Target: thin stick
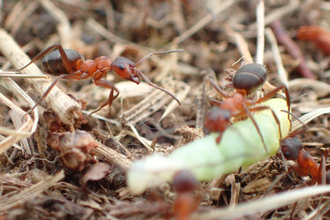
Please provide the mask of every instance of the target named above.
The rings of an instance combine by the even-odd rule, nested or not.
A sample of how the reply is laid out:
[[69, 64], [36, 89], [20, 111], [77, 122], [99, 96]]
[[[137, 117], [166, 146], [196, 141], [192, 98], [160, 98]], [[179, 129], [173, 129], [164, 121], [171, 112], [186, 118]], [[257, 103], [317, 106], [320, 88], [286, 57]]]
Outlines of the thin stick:
[[277, 42], [275, 36], [271, 30], [272, 29], [267, 28], [265, 34], [266, 32], [266, 37], [267, 37], [271, 45], [271, 47], [273, 54], [274, 59], [276, 64], [279, 77], [282, 83], [286, 85], [288, 88], [288, 74], [283, 65], [280, 53]]
[[104, 157], [107, 163], [112, 164], [114, 164], [120, 167], [125, 170], [127, 170], [130, 166], [132, 162], [132, 161], [127, 158], [127, 157], [123, 155], [118, 153], [110, 148], [105, 146], [102, 144], [98, 142], [97, 143], [99, 147], [92, 150], [91, 152]]
[[[73, 124], [75, 120], [79, 118], [80, 107], [78, 103], [73, 100], [60, 90], [56, 86], [45, 99], [47, 104], [53, 111], [57, 113], [60, 119], [66, 124]], [[0, 29], [0, 49], [3, 54], [12, 62], [15, 68], [19, 68], [23, 66], [28, 63], [31, 59], [22, 51], [20, 47], [15, 41], [4, 29]], [[39, 96], [42, 96], [47, 89], [51, 83], [47, 80], [33, 79], [28, 78], [24, 80], [28, 81], [27, 82]], [[36, 65], [32, 64], [32, 65], [25, 69], [21, 71], [22, 74], [35, 75], [43, 75], [40, 69]]]
[[264, 1], [262, 0], [258, 2], [257, 9], [257, 33], [258, 31], [257, 40], [257, 50], [256, 59], [256, 63], [263, 64], [264, 48], [265, 39], [264, 38], [264, 14], [265, 10], [264, 5]]
[[[273, 22], [277, 20], [279, 20], [284, 16], [293, 11], [297, 9], [300, 3], [300, 1], [298, 0], [287, 1], [290, 3], [282, 7], [272, 10], [268, 13], [267, 14], [265, 18], [265, 26], [266, 26]], [[248, 30], [255, 30], [257, 27], [258, 29], [257, 23], [251, 23], [253, 24], [249, 25]]]
[[14, 72], [12, 73], [7, 73], [9, 72], [4, 73], [0, 72], [0, 77], [4, 77], [17, 78], [33, 78], [46, 79], [50, 80], [50, 77], [47, 75], [27, 75], [15, 74]]

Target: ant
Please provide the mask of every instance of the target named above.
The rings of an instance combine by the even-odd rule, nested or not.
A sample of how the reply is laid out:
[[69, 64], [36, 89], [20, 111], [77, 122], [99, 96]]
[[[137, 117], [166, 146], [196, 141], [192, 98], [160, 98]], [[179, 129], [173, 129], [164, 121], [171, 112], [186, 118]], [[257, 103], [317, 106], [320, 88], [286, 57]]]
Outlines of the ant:
[[[323, 174], [326, 171], [323, 171], [328, 153], [327, 143], [323, 146], [327, 147], [321, 159], [321, 165], [317, 163], [313, 157], [307, 152], [303, 150], [303, 144], [296, 138], [289, 137], [289, 138], [284, 139], [281, 145], [281, 150], [285, 159], [290, 160], [296, 161], [296, 165], [294, 166], [294, 170], [301, 176], [306, 176], [311, 175], [312, 179], [318, 183], [322, 183], [323, 178]], [[325, 181], [328, 185], [330, 182], [330, 172], [325, 173]]]
[[175, 216], [177, 220], [188, 220], [191, 213], [195, 211], [198, 207], [200, 203], [202, 200], [201, 196], [194, 196], [193, 193], [194, 190], [197, 189], [198, 183], [193, 173], [188, 170], [179, 170], [174, 174], [173, 179], [173, 185], [174, 189], [177, 193], [177, 197], [174, 204], [174, 209], [173, 211]]
[[[42, 69], [44, 72], [58, 76], [52, 83], [40, 99], [29, 111], [30, 112], [47, 96], [60, 79], [75, 81], [91, 78], [94, 84], [105, 88], [111, 89], [108, 100], [103, 103], [95, 110], [91, 114], [97, 112], [108, 104], [111, 108], [112, 102], [119, 96], [119, 91], [112, 82], [103, 80], [101, 78], [107, 75], [108, 71], [113, 70], [117, 75], [126, 80], [139, 84], [142, 79], [147, 82], [150, 86], [160, 90], [166, 93], [176, 100], [179, 105], [181, 105], [180, 101], [170, 92], [154, 84], [140, 71], [136, 67], [143, 61], [154, 55], [159, 55], [177, 52], [184, 52], [184, 50], [179, 49], [170, 51], [150, 53], [144, 57], [139, 61], [135, 63], [128, 59], [123, 57], [117, 57], [113, 62], [109, 57], [103, 56], [98, 57], [93, 60], [85, 60], [83, 56], [75, 50], [65, 49], [58, 43], [47, 48], [34, 57], [30, 62], [21, 68], [13, 71], [21, 71], [36, 61], [44, 57], [41, 64]], [[57, 47], [57, 50], [50, 53], [48, 52]], [[114, 90], [116, 93], [114, 96]]]
[[268, 71], [266, 67], [260, 64], [252, 63], [240, 67], [232, 77], [232, 84], [236, 91], [232, 96], [223, 91], [212, 79], [209, 79], [213, 87], [219, 94], [226, 99], [222, 102], [214, 100], [210, 100], [211, 103], [217, 105], [211, 109], [206, 116], [205, 127], [211, 132], [218, 132], [219, 136], [216, 139], [216, 143], [219, 144], [223, 133], [231, 123], [230, 121], [231, 117], [235, 117], [240, 116], [244, 117], [246, 116], [250, 118], [255, 126], [262, 140], [265, 150], [268, 152], [260, 130], [256, 122], [251, 113], [254, 112], [264, 110], [271, 110], [272, 113], [279, 127], [280, 141], [282, 140], [282, 136], [280, 127], [280, 123], [274, 111], [269, 106], [261, 106], [253, 107], [256, 105], [264, 102], [272, 98], [276, 93], [282, 89], [284, 89], [288, 108], [288, 112], [290, 112], [290, 98], [288, 88], [283, 84], [274, 89], [264, 96], [255, 101], [249, 100], [246, 97], [256, 92], [263, 86], [267, 79], [268, 75]]

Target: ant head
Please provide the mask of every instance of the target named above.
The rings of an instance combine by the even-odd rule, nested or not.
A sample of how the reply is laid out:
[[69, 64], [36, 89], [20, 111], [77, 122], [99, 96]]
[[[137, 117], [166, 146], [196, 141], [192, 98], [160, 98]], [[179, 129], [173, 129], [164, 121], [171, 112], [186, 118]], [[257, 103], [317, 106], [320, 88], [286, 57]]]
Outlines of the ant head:
[[206, 128], [211, 132], [215, 132], [224, 131], [228, 126], [230, 122], [231, 114], [231, 112], [230, 111], [226, 109], [222, 109], [215, 106], [214, 107], [210, 109], [206, 116], [205, 127]]
[[295, 160], [298, 158], [298, 154], [301, 149], [303, 148], [303, 144], [296, 138], [286, 138], [288, 139], [284, 139], [281, 145], [281, 149], [283, 153], [285, 158], [289, 160]]
[[180, 170], [176, 172], [173, 177], [173, 185], [176, 191], [179, 192], [189, 192], [194, 191], [197, 186], [197, 182], [196, 178], [193, 173], [188, 170]]
[[112, 62], [111, 66], [112, 70], [119, 76], [125, 79], [133, 82], [137, 84], [141, 83], [140, 82], [140, 79], [138, 75], [137, 76], [137, 71], [135, 68], [136, 65], [130, 60], [126, 58], [122, 57], [118, 57]]
[[266, 67], [260, 64], [254, 63], [250, 63], [252, 64], [247, 64], [239, 68], [233, 78], [232, 81], [234, 88], [238, 90], [243, 90], [246, 92], [246, 96], [254, 93], [260, 89], [266, 81], [268, 76], [268, 72]]

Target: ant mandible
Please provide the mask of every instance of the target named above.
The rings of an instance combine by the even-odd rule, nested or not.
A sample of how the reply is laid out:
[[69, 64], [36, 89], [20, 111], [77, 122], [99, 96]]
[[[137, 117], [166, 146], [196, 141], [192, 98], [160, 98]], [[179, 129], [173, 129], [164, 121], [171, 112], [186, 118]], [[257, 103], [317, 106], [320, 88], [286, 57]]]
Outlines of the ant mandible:
[[[160, 90], [166, 93], [176, 100], [179, 105], [181, 105], [180, 101], [170, 92], [154, 84], [140, 71], [135, 67], [143, 61], [154, 55], [159, 55], [177, 52], [184, 52], [184, 50], [179, 49], [170, 51], [150, 53], [144, 57], [139, 61], [135, 63], [128, 59], [123, 57], [118, 57], [112, 62], [110, 58], [105, 56], [100, 56], [93, 60], [85, 60], [83, 56], [76, 51], [68, 49], [64, 49], [61, 45], [57, 43], [47, 48], [34, 57], [30, 62], [23, 67], [13, 71], [20, 71], [24, 69], [34, 62], [44, 57], [41, 64], [42, 70], [47, 73], [58, 76], [52, 83], [40, 99], [29, 111], [30, 112], [47, 96], [60, 79], [64, 79], [74, 81], [90, 78], [92, 78], [94, 84], [111, 90], [108, 99], [104, 102], [95, 110], [91, 114], [97, 112], [108, 104], [111, 108], [112, 102], [119, 96], [119, 91], [112, 82], [100, 79], [103, 77], [112, 69], [117, 75], [126, 80], [139, 84], [142, 79], [147, 82], [150, 86]], [[45, 55], [57, 46], [57, 50]], [[116, 93], [114, 96], [114, 90]]]
[[263, 86], [266, 81], [268, 76], [268, 72], [265, 66], [255, 63], [251, 63], [243, 66], [238, 69], [232, 79], [232, 84], [236, 91], [232, 96], [223, 91], [212, 79], [209, 79], [213, 87], [219, 94], [226, 99], [222, 102], [211, 100], [210, 102], [216, 105], [208, 113], [206, 116], [205, 127], [211, 132], [217, 132], [220, 134], [216, 139], [217, 145], [220, 141], [223, 133], [230, 124], [231, 117], [243, 116], [242, 117], [248, 116], [251, 119], [259, 134], [263, 143], [266, 152], [268, 152], [266, 145], [259, 128], [251, 113], [256, 111], [267, 110], [271, 111], [279, 127], [280, 141], [282, 141], [282, 137], [279, 119], [271, 108], [267, 106], [254, 106], [270, 99], [279, 91], [284, 88], [285, 92], [288, 109], [290, 113], [290, 96], [287, 87], [283, 84], [274, 89], [261, 98], [255, 101], [249, 100], [246, 97], [256, 92]]
[[[297, 164], [294, 166], [294, 170], [301, 176], [306, 176], [311, 175], [312, 179], [318, 183], [322, 183], [323, 175], [324, 171], [323, 170], [325, 166], [325, 162], [328, 154], [328, 149], [326, 146], [327, 144], [324, 145], [326, 148], [324, 155], [321, 159], [321, 165], [317, 163], [313, 157], [307, 152], [303, 150], [303, 144], [296, 138], [289, 137], [289, 138], [284, 139], [281, 145], [281, 150], [284, 156], [287, 160], [291, 160], [296, 161]], [[325, 173], [325, 181], [328, 185], [330, 182], [330, 172]]]

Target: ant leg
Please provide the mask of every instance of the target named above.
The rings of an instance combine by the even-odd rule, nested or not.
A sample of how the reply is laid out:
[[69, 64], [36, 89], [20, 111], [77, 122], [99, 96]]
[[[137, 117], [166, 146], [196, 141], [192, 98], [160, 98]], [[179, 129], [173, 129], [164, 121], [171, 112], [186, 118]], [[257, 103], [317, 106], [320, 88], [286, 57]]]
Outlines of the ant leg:
[[[285, 110], [281, 110], [281, 111], [286, 113], [290, 115], [296, 119], [299, 123], [301, 123], [304, 127], [301, 129], [298, 128], [298, 129], [294, 131], [289, 134], [289, 137], [292, 137], [298, 134], [302, 134], [303, 132], [308, 130], [309, 128], [309, 126], [300, 120], [296, 115], [291, 112], [289, 112]], [[292, 127], [291, 119], [290, 122], [290, 132]]]
[[210, 77], [209, 80], [214, 89], [219, 93], [221, 94], [219, 95], [221, 95], [226, 99], [230, 97], [230, 96], [221, 89]]
[[290, 97], [288, 89], [285, 84], [283, 84], [279, 86], [265, 95], [265, 96], [259, 99], [253, 103], [251, 104], [253, 105], [261, 103], [266, 101], [270, 99], [279, 91], [283, 89], [285, 90], [285, 94], [288, 108], [288, 112], [290, 112], [290, 106], [291, 104]]
[[27, 64], [26, 65], [19, 69], [14, 69], [14, 71], [20, 71], [24, 69], [36, 61], [42, 58], [43, 57], [53, 49], [56, 47], [57, 47], [61, 55], [63, 62], [64, 66], [68, 72], [72, 72], [71, 66], [69, 62], [65, 52], [62, 46], [58, 43], [55, 44], [51, 46], [50, 46], [42, 51], [37, 55]]
[[222, 103], [222, 102], [217, 100], [211, 99], [209, 99], [209, 103], [211, 104], [219, 107]]
[[219, 132], [219, 134], [217, 138], [216, 139], [216, 144], [219, 144], [221, 140], [223, 132]]
[[[108, 81], [102, 80], [95, 80], [93, 81], [95, 85], [110, 89], [110, 91], [109, 98], [104, 102], [95, 110], [89, 114], [91, 115], [97, 112], [107, 105], [109, 105], [110, 108], [112, 105], [113, 100], [114, 100], [118, 97], [119, 93], [118, 89], [117, 89], [113, 83]], [[114, 97], [114, 92], [115, 90], [117, 94]]]
[[280, 148], [278, 152], [279, 155], [280, 153], [281, 157], [281, 158], [284, 164], [285, 172], [288, 173], [289, 171], [287, 166], [286, 159], [281, 148]]
[[150, 85], [150, 86], [160, 90], [166, 93], [172, 97], [172, 98], [176, 100], [176, 101], [181, 107], [181, 103], [173, 94], [166, 90], [162, 88], [157, 86], [150, 81], [142, 72], [136, 69], [134, 70], [136, 70], [139, 77], [143, 79], [146, 83]]
[[112, 101], [114, 100], [113, 93], [114, 95], [114, 89], [111, 89], [109, 94], [109, 98], [99, 106], [96, 110], [92, 111], [89, 115], [91, 115], [97, 112], [107, 105], [109, 105], [110, 109], [109, 110], [109, 115], [111, 112]]
[[43, 99], [47, 97], [47, 96], [57, 83], [60, 79], [64, 79], [74, 81], [79, 80], [79, 78], [69, 75], [59, 75], [61, 76], [57, 77], [47, 89], [44, 93], [43, 95], [38, 101], [27, 113], [28, 113], [32, 112]]
[[269, 152], [266, 146], [263, 136], [262, 137], [261, 132], [255, 120], [247, 107], [244, 106], [244, 109], [246, 114], [250, 119], [251, 117], [251, 119], [257, 130], [260, 136], [264, 147], [268, 155], [269, 153]]
[[171, 53], [179, 52], [183, 52], [185, 51], [181, 49], [177, 49], [175, 50], [160, 52], [156, 52], [148, 54], [141, 59], [141, 60], [136, 63], [134, 67], [135, 67], [143, 61], [154, 55], [161, 55]]
[[275, 113], [273, 109], [268, 106], [257, 106], [259, 107], [255, 107], [251, 109], [248, 110], [251, 111], [256, 111], [269, 110], [271, 111], [275, 121], [276, 121], [277, 125], [278, 125], [280, 140], [279, 139], [280, 143], [280, 145], [283, 139], [281, 130], [280, 121]]

